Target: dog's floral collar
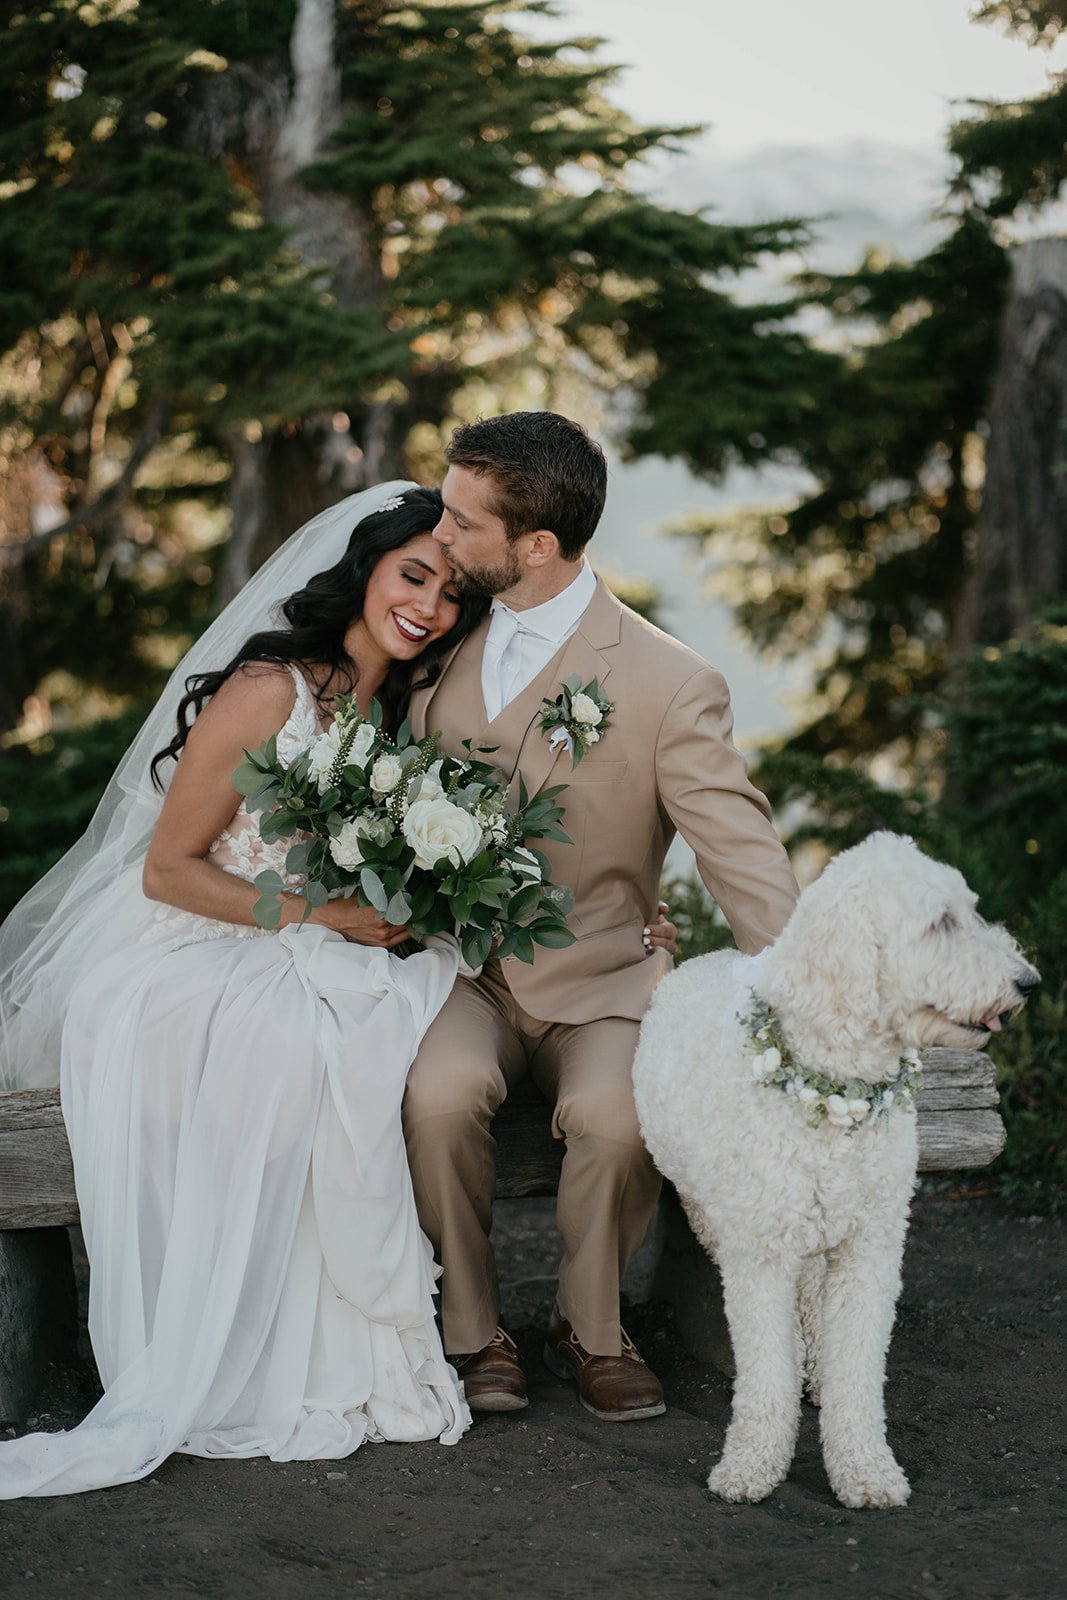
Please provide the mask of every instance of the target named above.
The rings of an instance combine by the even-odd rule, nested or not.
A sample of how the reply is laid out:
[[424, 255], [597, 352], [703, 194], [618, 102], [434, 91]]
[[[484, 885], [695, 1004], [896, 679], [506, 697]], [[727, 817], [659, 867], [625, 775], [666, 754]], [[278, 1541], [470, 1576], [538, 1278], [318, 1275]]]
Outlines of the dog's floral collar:
[[604, 694], [595, 678], [583, 687], [579, 675], [574, 674], [563, 682], [555, 699], [544, 698], [540, 725], [541, 733], [549, 737], [550, 748], [565, 746], [572, 756], [572, 769], [576, 767], [591, 747], [596, 744], [609, 726], [615, 706]]
[[922, 1084], [923, 1070], [917, 1051], [911, 1050], [900, 1057], [897, 1072], [880, 1083], [857, 1079], [841, 1083], [795, 1061], [773, 1006], [751, 989], [751, 1009], [739, 1017], [752, 1051], [751, 1066], [752, 1080], [760, 1085], [776, 1085], [806, 1111], [808, 1124], [814, 1128], [824, 1121], [849, 1133], [860, 1127], [870, 1127], [887, 1118], [894, 1111], [914, 1111], [914, 1094]]

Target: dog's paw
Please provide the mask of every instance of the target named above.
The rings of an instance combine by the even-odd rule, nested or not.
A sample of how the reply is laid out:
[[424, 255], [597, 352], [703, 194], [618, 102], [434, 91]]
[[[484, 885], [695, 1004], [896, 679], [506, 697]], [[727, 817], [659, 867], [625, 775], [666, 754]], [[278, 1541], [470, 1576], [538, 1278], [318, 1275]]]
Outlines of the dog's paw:
[[708, 1479], [708, 1488], [719, 1497], [732, 1502], [757, 1502], [766, 1498], [784, 1479], [786, 1473], [769, 1471], [766, 1466], [723, 1458], [711, 1472]]
[[840, 1466], [828, 1467], [828, 1475], [836, 1497], [845, 1506], [856, 1509], [867, 1508], [885, 1509], [906, 1504], [910, 1494], [910, 1484], [893, 1456], [889, 1452], [871, 1461], [853, 1462], [844, 1471]]

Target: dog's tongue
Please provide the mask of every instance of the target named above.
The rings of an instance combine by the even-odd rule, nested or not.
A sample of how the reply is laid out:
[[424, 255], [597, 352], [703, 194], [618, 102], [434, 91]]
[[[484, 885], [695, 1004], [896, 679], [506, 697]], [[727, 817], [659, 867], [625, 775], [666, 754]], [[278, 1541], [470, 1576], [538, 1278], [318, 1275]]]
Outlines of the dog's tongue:
[[985, 1028], [992, 1033], [1001, 1032], [1002, 1026], [999, 1016], [995, 1012], [991, 1011], [982, 1016], [982, 1023]]

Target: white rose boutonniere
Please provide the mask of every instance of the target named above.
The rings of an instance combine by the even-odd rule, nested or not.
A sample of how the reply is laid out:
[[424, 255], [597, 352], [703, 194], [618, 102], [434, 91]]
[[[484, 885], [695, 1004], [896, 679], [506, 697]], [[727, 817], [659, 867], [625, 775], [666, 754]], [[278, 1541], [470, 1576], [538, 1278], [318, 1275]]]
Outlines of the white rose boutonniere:
[[578, 675], [573, 675], [562, 683], [560, 692], [554, 700], [545, 699], [540, 725], [542, 734], [548, 737], [552, 748], [564, 744], [572, 758], [572, 767], [576, 767], [591, 747], [599, 741], [610, 722], [615, 706], [603, 693], [596, 679], [583, 686]]

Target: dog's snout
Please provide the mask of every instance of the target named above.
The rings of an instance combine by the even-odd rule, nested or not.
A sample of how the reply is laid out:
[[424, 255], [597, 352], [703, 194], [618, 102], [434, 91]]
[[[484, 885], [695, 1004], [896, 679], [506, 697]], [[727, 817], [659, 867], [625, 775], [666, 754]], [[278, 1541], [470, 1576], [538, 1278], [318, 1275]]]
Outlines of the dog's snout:
[[1014, 978], [1014, 985], [1022, 1000], [1026, 1000], [1029, 996], [1039, 985], [1041, 981], [1040, 975], [1033, 967], [1028, 967], [1023, 975]]

